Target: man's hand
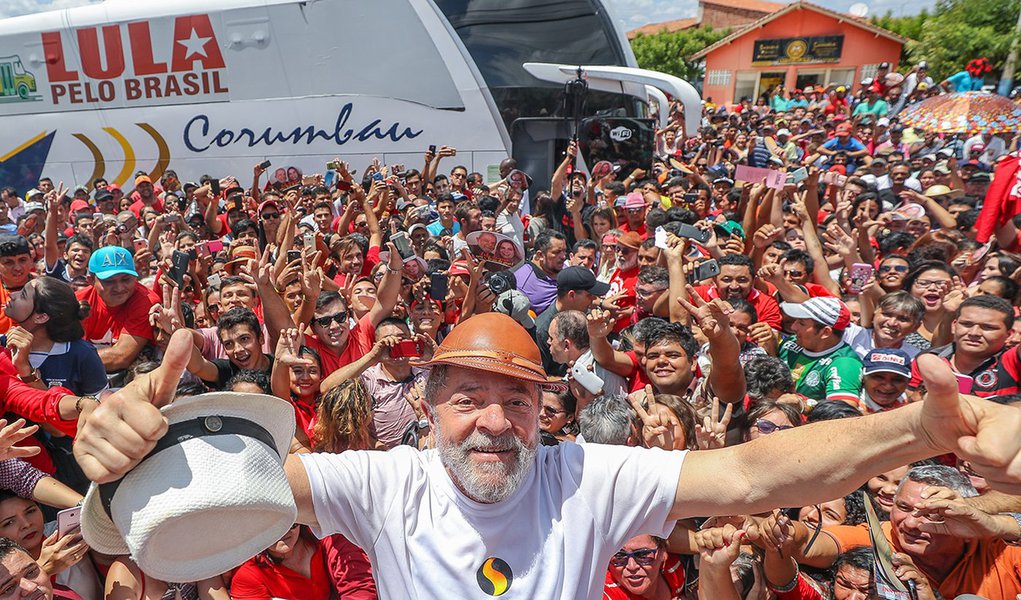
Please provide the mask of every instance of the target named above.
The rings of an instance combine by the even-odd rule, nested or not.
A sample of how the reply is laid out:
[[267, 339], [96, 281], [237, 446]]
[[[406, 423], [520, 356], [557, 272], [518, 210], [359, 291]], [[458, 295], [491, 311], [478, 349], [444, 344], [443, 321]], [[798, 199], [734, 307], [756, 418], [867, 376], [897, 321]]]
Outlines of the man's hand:
[[1021, 537], [1017, 522], [1010, 516], [991, 515], [967, 503], [961, 499], [943, 499], [934, 495], [916, 504], [914, 515], [918, 520], [918, 529], [930, 533], [966, 539], [1006, 539], [1015, 540]]
[[140, 375], [124, 388], [106, 398], [100, 405], [90, 402], [84, 403], [78, 426], [78, 434], [74, 443], [75, 458], [89, 479], [100, 484], [117, 480], [139, 463], [167, 431], [167, 421], [157, 408], [173, 401], [178, 383], [192, 355], [193, 341], [191, 331], [177, 330], [171, 338], [160, 366], [152, 372]]
[[601, 338], [606, 338], [613, 330], [615, 322], [609, 310], [602, 310], [597, 308], [592, 310], [587, 316], [587, 328], [590, 337]]
[[936, 452], [952, 452], [970, 462], [972, 468], [995, 489], [1010, 494], [1021, 494], [1021, 436], [1016, 435], [1021, 429], [1021, 409], [1015, 406], [997, 404], [971, 396], [961, 396], [958, 391], [958, 382], [949, 365], [941, 358], [928, 354], [921, 354], [916, 360], [927, 390], [918, 426], [918, 437], [925, 442]]
[[921, 574], [921, 573], [914, 564], [910, 556], [905, 553], [893, 553], [891, 562], [895, 569], [895, 576], [902, 582], [914, 581], [915, 585], [915, 598], [918, 600], [936, 600], [937, 597], [933, 591], [927, 577]]
[[309, 367], [315, 364], [311, 359], [304, 359], [300, 357], [298, 352], [301, 344], [301, 333], [295, 328], [281, 330], [276, 347], [274, 358], [276, 362], [286, 367], [301, 366]]
[[733, 312], [733, 308], [724, 300], [717, 298], [707, 302], [698, 295], [689, 283], [686, 287], [691, 301], [679, 297], [677, 300], [696, 322], [706, 337], [711, 340], [723, 335], [730, 334], [729, 314]]
[[694, 539], [699, 551], [700, 563], [704, 568], [717, 569], [729, 569], [730, 565], [734, 562], [740, 553], [741, 542], [745, 536], [745, 531], [729, 524], [722, 527], [716, 527], [695, 532]]
[[[673, 450], [674, 446], [673, 426], [678, 424], [675, 417], [663, 418], [657, 409], [653, 390], [651, 385], [646, 385], [644, 389], [628, 395], [629, 402], [643, 423], [642, 430], [642, 436], [646, 447], [651, 448], [656, 447], [668, 450]], [[648, 410], [641, 405], [643, 397], [646, 402]]]
[[784, 234], [784, 230], [772, 224], [768, 223], [763, 225], [754, 233], [752, 241], [754, 246], [762, 251], [773, 242], [781, 238]]

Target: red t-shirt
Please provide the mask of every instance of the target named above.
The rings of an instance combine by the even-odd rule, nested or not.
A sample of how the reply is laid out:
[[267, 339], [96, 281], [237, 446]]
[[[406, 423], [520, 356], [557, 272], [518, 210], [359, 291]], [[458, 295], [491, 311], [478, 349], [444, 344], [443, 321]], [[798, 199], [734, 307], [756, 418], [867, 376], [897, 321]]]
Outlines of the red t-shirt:
[[[362, 269], [357, 278], [370, 277], [373, 269], [380, 261], [380, 252], [381, 250], [379, 246], [371, 246], [365, 256]], [[348, 274], [339, 272], [333, 278], [336, 283], [342, 288], [346, 287]]]
[[111, 309], [103, 302], [94, 286], [83, 288], [76, 293], [77, 299], [86, 301], [91, 307], [89, 316], [82, 322], [85, 332], [84, 338], [96, 345], [107, 347], [115, 344], [122, 332], [152, 341], [154, 336], [152, 327], [149, 323], [149, 309], [159, 302], [159, 298], [150, 290], [136, 282], [134, 294], [122, 305]]
[[310, 564], [311, 579], [281, 565], [272, 562], [260, 556], [250, 559], [240, 567], [232, 579], [230, 592], [232, 600], [269, 600], [273, 598], [280, 598], [310, 600], [328, 600], [331, 596], [331, 583], [325, 564], [324, 553], [321, 545], [317, 545]]
[[634, 371], [628, 377], [631, 384], [629, 392], [633, 392], [643, 390], [645, 386], [651, 384], [644, 369], [640, 365], [636, 353], [633, 351], [629, 351], [625, 353], [630, 359], [634, 367]]
[[335, 353], [324, 345], [313, 334], [305, 337], [304, 345], [310, 347], [319, 353], [322, 365], [322, 377], [324, 378], [341, 367], [350, 364], [370, 351], [375, 341], [374, 327], [369, 316], [368, 314], [359, 320], [355, 326], [350, 329], [347, 344], [340, 354]]
[[[668, 553], [660, 574], [667, 583], [671, 598], [679, 598], [684, 591], [685, 575], [683, 566], [678, 555]], [[641, 600], [642, 597], [633, 595], [622, 588], [618, 584], [613, 578], [611, 570], [609, 568], [606, 573], [604, 591], [602, 598], [606, 600]]]
[[631, 229], [629, 224], [626, 220], [617, 227], [623, 232], [633, 231], [639, 235], [643, 241], [648, 237], [646, 224], [643, 222], [638, 229]]
[[[147, 206], [139, 199], [134, 202], [128, 209], [138, 218], [141, 219], [141, 211]], [[164, 208], [162, 200], [158, 198], [154, 198], [154, 201], [151, 207], [161, 214], [164, 212]]]
[[[635, 307], [637, 278], [641, 267], [636, 266], [632, 269], [627, 271], [616, 270], [609, 281], [610, 290], [605, 296], [613, 296], [622, 292], [628, 294], [621, 300], [616, 304], [621, 308], [631, 308]], [[614, 331], [618, 332], [624, 329], [630, 325], [630, 321], [626, 319], [619, 319], [614, 327]]]
[[[759, 291], [753, 287], [751, 293], [746, 299], [756, 310], [759, 321], [768, 323], [773, 329], [780, 330], [782, 322], [780, 307], [776, 300], [772, 297]], [[714, 285], [701, 285], [694, 288], [696, 292], [703, 300], [709, 301], [715, 298], [719, 298], [718, 288]]]

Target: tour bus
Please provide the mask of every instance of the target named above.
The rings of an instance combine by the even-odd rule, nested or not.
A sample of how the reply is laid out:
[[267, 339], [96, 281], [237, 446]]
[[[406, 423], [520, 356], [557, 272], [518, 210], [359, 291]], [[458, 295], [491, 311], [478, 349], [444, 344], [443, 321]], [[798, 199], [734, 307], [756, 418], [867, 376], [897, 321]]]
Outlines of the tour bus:
[[255, 164], [269, 160], [269, 177], [292, 165], [307, 174], [320, 172], [337, 155], [361, 170], [375, 158], [419, 169], [428, 146], [455, 146], [458, 155], [442, 163], [444, 172], [459, 164], [496, 181], [499, 161], [513, 155], [534, 180], [547, 181], [570, 139], [577, 134], [586, 163], [606, 158], [627, 167], [648, 159], [655, 127], [662, 125], [670, 99], [684, 103], [688, 131], [693, 132], [700, 116], [700, 98], [688, 82], [638, 68], [626, 38], [602, 0], [221, 0], [107, 0], [102, 3], [0, 20], [0, 180], [24, 192], [42, 177], [88, 185], [99, 176], [130, 189], [138, 171], [157, 179], [170, 167], [186, 182], [207, 174], [238, 174], [244, 185]]

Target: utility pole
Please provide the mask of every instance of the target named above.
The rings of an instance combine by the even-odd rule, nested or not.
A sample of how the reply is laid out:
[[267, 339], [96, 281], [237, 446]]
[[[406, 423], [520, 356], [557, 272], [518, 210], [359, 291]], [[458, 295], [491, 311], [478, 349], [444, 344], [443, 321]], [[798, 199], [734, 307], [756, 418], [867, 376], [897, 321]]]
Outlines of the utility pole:
[[1013, 86], [1015, 67], [1018, 58], [1019, 40], [1021, 37], [1021, 12], [1019, 12], [1019, 17], [1014, 32], [1014, 36], [1006, 62], [1005, 62], [998, 88], [998, 93], [1003, 96], [1008, 96]]

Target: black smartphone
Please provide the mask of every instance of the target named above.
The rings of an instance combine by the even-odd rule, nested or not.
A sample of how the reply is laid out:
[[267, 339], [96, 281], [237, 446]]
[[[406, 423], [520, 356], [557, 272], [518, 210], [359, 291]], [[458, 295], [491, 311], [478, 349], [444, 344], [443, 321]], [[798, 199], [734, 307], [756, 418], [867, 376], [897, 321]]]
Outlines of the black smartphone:
[[210, 184], [211, 190], [214, 195], [219, 196], [221, 192], [220, 181], [214, 178], [210, 180]]
[[286, 254], [286, 259], [288, 263], [301, 259], [301, 252], [297, 250], [288, 250]]
[[698, 193], [684, 193], [683, 198], [684, 202], [688, 204], [692, 204], [698, 201]]
[[429, 294], [430, 298], [443, 302], [447, 297], [449, 289], [449, 279], [447, 274], [441, 273], [432, 273], [430, 276], [430, 287]]
[[691, 276], [693, 280], [692, 283], [698, 283], [719, 275], [721, 268], [717, 260], [715, 259], [709, 259], [711, 260], [704, 261], [697, 266]]
[[428, 147], [429, 152], [435, 155], [437, 150], [437, 148], [435, 144], [433, 144]]
[[705, 244], [709, 239], [712, 233], [708, 230], [705, 230], [686, 223], [679, 223], [676, 227], [675, 235], [683, 238], [690, 239], [701, 244]]
[[183, 288], [184, 282], [184, 276], [188, 271], [192, 257], [187, 253], [175, 250], [172, 256], [172, 265], [168, 274], [172, 280], [176, 282], [178, 288]]
[[188, 199], [186, 198], [179, 198], [177, 202], [178, 210], [182, 212], [187, 208], [188, 204]]
[[270, 160], [265, 160], [259, 165], [262, 170], [264, 170], [268, 169], [271, 165], [272, 164]]

